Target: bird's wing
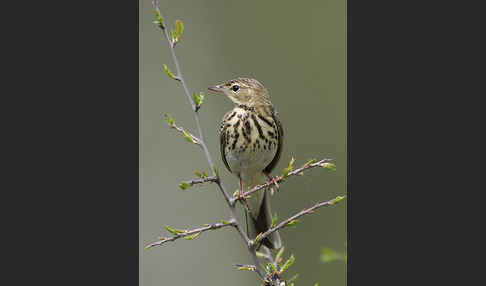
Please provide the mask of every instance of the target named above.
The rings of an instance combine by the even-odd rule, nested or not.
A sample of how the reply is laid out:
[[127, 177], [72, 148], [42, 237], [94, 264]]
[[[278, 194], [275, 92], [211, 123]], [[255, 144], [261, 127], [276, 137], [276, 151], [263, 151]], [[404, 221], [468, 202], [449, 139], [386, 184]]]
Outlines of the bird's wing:
[[276, 112], [272, 112], [272, 118], [275, 123], [277, 131], [278, 137], [278, 144], [276, 154], [273, 159], [269, 164], [264, 170], [267, 174], [271, 174], [270, 173], [276, 166], [278, 162], [279, 161], [283, 146], [284, 132], [283, 127], [280, 121], [277, 116]]
[[225, 151], [225, 147], [228, 139], [227, 138], [226, 130], [228, 127], [227, 123], [226, 125], [226, 120], [230, 115], [234, 111], [230, 111], [225, 114], [221, 123], [219, 135], [220, 135], [220, 146], [221, 156], [224, 164], [230, 173], [231, 172], [232, 172], [230, 168], [226, 159]]

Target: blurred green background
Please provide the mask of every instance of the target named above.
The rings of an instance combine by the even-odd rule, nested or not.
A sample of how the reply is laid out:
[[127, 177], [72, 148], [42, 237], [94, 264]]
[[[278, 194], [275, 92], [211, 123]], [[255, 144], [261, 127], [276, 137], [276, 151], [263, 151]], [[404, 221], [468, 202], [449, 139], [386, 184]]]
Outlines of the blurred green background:
[[[160, 0], [160, 7], [167, 23], [172, 24], [177, 18], [183, 21], [185, 30], [177, 51], [183, 73], [191, 91], [206, 93], [206, 100], [200, 112], [201, 119], [209, 149], [220, 171], [223, 182], [231, 192], [238, 188], [237, 180], [224, 167], [220, 158], [218, 128], [222, 116], [233, 107], [229, 99], [208, 92], [207, 87], [239, 76], [254, 77], [265, 85], [284, 125], [286, 136], [281, 161], [273, 173], [278, 175], [294, 155], [297, 167], [311, 158], [333, 158], [338, 167], [336, 173], [314, 168], [302, 177], [293, 177], [281, 185], [281, 192], [271, 198], [272, 210], [278, 213], [279, 221], [319, 201], [327, 200], [346, 193], [346, 0], [296, 1], [216, 1]], [[186, 97], [180, 84], [168, 78], [162, 71], [162, 64], [166, 64], [175, 72], [168, 46], [159, 29], [152, 23], [154, 19], [150, 0], [140, 0], [139, 68], [140, 96], [140, 148], [139, 285], [261, 285], [256, 274], [244, 271], [237, 271], [232, 265], [236, 263], [253, 263], [237, 232], [225, 229], [204, 233], [194, 241], [181, 240], [144, 251], [144, 246], [167, 233], [163, 227], [167, 224], [179, 228], [192, 228], [229, 218], [229, 211], [216, 185], [193, 187], [183, 192], [177, 187], [180, 182], [194, 177], [193, 170], [208, 171], [208, 165], [200, 148], [185, 142], [181, 135], [168, 128], [160, 114], [170, 113], [178, 123], [196, 134], [195, 123]], [[320, 251], [323, 245], [344, 253], [346, 238], [346, 200], [332, 208], [321, 208], [313, 215], [304, 217], [296, 228], [282, 229], [281, 234], [286, 250], [285, 259], [292, 252], [297, 260], [287, 272], [287, 278], [300, 273], [295, 285], [346, 285], [346, 265], [342, 262], [325, 264], [320, 261]], [[244, 218], [240, 209], [239, 217]]]

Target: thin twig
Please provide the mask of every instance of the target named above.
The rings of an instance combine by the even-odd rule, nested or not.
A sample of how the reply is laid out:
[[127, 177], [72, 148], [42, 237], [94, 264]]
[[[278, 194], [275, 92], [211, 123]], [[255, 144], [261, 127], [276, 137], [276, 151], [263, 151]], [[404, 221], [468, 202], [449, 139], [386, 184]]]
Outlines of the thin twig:
[[178, 131], [184, 135], [182, 136], [189, 137], [192, 141], [192, 143], [203, 146], [201, 144], [201, 140], [189, 132], [188, 132], [182, 127], [180, 127], [174, 124], [171, 124], [170, 127], [177, 130]]
[[147, 249], [154, 246], [158, 246], [170, 241], [175, 241], [175, 240], [195, 234], [199, 234], [206, 231], [213, 230], [221, 228], [228, 226], [235, 226], [235, 221], [233, 220], [228, 221], [230, 222], [224, 223], [216, 223], [211, 225], [207, 225], [203, 227], [191, 230], [188, 230], [181, 233], [175, 236], [167, 238], [163, 237], [160, 241], [154, 242], [150, 244], [145, 247]]
[[199, 179], [194, 179], [189, 181], [185, 181], [185, 183], [189, 184], [191, 186], [198, 184], [202, 184], [206, 182], [216, 182], [220, 179], [218, 177], [212, 176], [211, 177], [207, 177]]
[[[303, 166], [288, 173], [288, 175], [284, 178], [281, 176], [277, 176], [275, 181], [278, 183], [283, 181], [288, 177], [294, 176], [296, 175], [300, 175], [306, 170], [317, 167], [322, 167], [324, 163], [326, 163], [332, 161], [331, 159], [323, 159], [319, 161], [311, 164], [304, 164]], [[271, 186], [274, 185], [274, 181], [270, 180], [269, 182], [256, 186], [250, 190], [247, 191], [243, 193], [241, 197], [238, 195], [234, 200], [238, 200], [242, 198], [246, 198], [249, 195], [260, 190]]]
[[256, 242], [257, 246], [260, 243], [267, 237], [274, 232], [286, 226], [291, 222], [302, 216], [313, 213], [314, 210], [325, 206], [331, 206], [335, 204], [337, 202], [343, 199], [345, 196], [343, 197], [337, 197], [328, 201], [318, 203], [311, 207], [307, 209], [305, 209], [296, 214], [281, 222], [281, 223], [274, 227], [269, 229], [265, 232], [259, 236], [258, 240]]

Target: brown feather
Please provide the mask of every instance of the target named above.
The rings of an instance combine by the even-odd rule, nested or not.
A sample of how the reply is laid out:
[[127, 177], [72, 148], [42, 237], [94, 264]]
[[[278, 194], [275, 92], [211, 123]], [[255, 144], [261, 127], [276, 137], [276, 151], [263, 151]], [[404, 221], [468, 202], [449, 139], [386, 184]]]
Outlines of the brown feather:
[[276, 167], [277, 164], [280, 159], [280, 157], [283, 147], [283, 142], [284, 134], [283, 127], [275, 112], [272, 111], [272, 118], [276, 126], [276, 127], [278, 134], [278, 143], [277, 150], [276, 154], [273, 159], [270, 163], [264, 170], [265, 173], [270, 174], [272, 170]]
[[225, 124], [227, 119], [229, 118], [234, 111], [232, 110], [231, 110], [224, 115], [220, 128], [220, 150], [222, 159], [224, 164], [230, 173], [232, 173], [231, 169], [230, 168], [226, 159], [225, 151], [226, 141], [226, 129], [230, 126], [228, 126]]

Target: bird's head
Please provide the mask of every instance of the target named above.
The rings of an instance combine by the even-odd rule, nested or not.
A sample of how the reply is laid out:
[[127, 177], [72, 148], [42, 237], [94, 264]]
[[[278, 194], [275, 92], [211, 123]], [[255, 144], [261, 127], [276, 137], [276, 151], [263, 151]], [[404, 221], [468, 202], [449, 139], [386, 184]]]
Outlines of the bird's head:
[[208, 89], [217, 93], [224, 94], [228, 97], [237, 105], [242, 105], [250, 107], [260, 105], [264, 105], [271, 104], [269, 99], [268, 92], [262, 84], [255, 79], [245, 78], [237, 78], [227, 82], [219, 85], [211, 86]]

